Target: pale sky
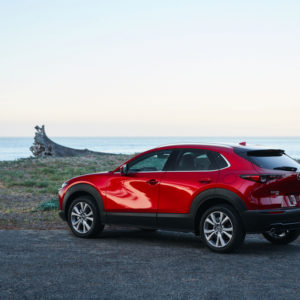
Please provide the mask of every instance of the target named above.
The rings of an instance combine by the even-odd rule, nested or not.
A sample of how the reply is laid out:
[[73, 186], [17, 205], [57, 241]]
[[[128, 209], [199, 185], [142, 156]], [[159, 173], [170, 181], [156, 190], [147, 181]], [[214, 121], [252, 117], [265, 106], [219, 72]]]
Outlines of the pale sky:
[[0, 1], [0, 136], [33, 136], [35, 124], [45, 124], [49, 136], [248, 136], [300, 136], [300, 1], [188, 1], [161, 0], [113, 1], [64, 0], [50, 1]]

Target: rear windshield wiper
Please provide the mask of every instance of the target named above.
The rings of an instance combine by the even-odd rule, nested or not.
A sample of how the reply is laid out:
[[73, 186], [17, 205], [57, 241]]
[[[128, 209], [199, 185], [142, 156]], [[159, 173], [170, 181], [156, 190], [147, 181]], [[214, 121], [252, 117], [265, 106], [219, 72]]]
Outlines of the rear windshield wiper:
[[285, 166], [281, 166], [279, 167], [275, 167], [274, 170], [278, 170], [293, 171], [297, 171], [297, 168], [295, 167]]

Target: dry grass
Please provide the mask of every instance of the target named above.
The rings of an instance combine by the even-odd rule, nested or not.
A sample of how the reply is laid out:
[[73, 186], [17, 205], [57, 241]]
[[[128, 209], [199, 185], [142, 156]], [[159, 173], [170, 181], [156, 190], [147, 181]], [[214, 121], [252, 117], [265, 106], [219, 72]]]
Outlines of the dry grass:
[[0, 162], [0, 229], [9, 228], [34, 228], [38, 229], [57, 228], [62, 228], [66, 225], [58, 218], [57, 211], [43, 211], [39, 210], [39, 206], [44, 202], [48, 201], [54, 197], [57, 197], [57, 191], [63, 182], [73, 177], [85, 174], [112, 170], [130, 157], [127, 155], [88, 155], [90, 156], [61, 158], [31, 158], [12, 161]]

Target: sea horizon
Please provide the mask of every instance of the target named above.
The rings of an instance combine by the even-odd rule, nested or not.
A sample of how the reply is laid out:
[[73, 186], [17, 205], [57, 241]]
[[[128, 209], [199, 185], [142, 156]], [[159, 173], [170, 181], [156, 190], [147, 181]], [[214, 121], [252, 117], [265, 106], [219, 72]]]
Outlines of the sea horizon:
[[[67, 136], [51, 136], [47, 135], [50, 139], [55, 138], [219, 138], [231, 138], [234, 136], [228, 135], [214, 135], [192, 136], [194, 135], [189, 136], [185, 135], [186, 136], [164, 136], [154, 135], [144, 136], [136, 135], [118, 136], [110, 135], [104, 136], [106, 135], [92, 136], [71, 136], [73, 135]], [[299, 136], [295, 135], [287, 136], [273, 135], [275, 136], [267, 135], [250, 135], [246, 136], [237, 136], [234, 138], [241, 138], [239, 137], [248, 138], [300, 138], [300, 134]], [[0, 136], [0, 138], [30, 138], [34, 139], [34, 136]]]

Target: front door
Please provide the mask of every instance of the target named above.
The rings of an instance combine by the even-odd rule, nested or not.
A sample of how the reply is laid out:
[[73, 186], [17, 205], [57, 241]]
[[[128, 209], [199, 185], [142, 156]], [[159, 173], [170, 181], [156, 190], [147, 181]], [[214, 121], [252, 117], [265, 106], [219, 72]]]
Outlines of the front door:
[[128, 165], [128, 171], [127, 175], [123, 176], [119, 172], [115, 172], [111, 178], [106, 189], [107, 215], [108, 219], [113, 223], [136, 224], [155, 225], [156, 221], [156, 214], [158, 206], [159, 192], [160, 181], [164, 172], [164, 168], [171, 154], [171, 150], [159, 150], [161, 151], [150, 152], [139, 157], [132, 161]]

